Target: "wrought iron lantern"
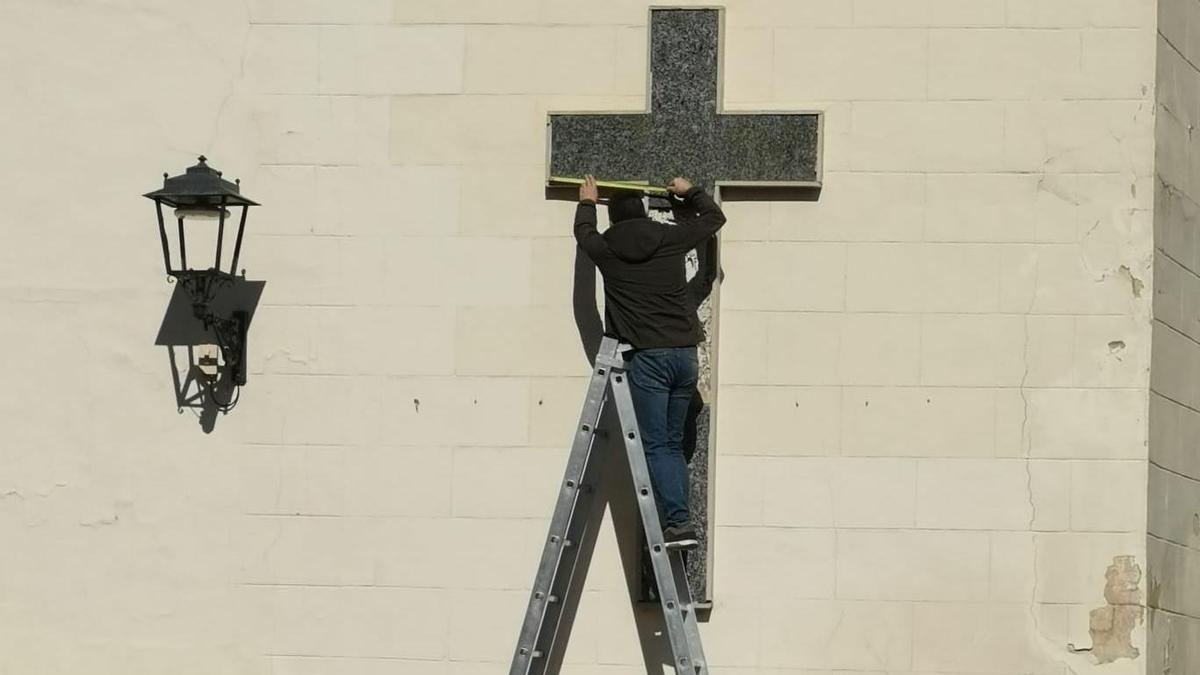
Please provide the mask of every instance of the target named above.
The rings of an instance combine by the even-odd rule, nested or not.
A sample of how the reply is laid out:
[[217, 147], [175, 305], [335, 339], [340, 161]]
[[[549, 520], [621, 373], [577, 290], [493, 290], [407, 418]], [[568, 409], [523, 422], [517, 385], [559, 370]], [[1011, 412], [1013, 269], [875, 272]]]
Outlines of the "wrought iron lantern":
[[[165, 270], [189, 296], [195, 318], [203, 323], [204, 329], [212, 334], [225, 362], [232, 385], [240, 386], [246, 383], [246, 334], [249, 322], [248, 313], [239, 311], [215, 312], [214, 301], [224, 289], [233, 287], [238, 280], [237, 270], [249, 207], [259, 205], [240, 194], [240, 181], [229, 182], [223, 178], [221, 172], [209, 166], [205, 157], [201, 155], [197, 164], [181, 175], [169, 177], [165, 172], [163, 188], [143, 195], [155, 202]], [[231, 210], [241, 206], [236, 237], [228, 263], [224, 266], [226, 224]], [[164, 207], [172, 208], [176, 224], [177, 265], [173, 260]], [[198, 264], [195, 247], [191, 252], [193, 257], [189, 260], [189, 234], [194, 245], [197, 240], [215, 242], [215, 256], [205, 251]], [[214, 383], [217, 376], [212, 368], [205, 369]], [[213, 401], [221, 407], [232, 407], [232, 402]], [[217, 387], [213, 386], [208, 389], [215, 400]], [[200, 366], [215, 366], [211, 358]]]

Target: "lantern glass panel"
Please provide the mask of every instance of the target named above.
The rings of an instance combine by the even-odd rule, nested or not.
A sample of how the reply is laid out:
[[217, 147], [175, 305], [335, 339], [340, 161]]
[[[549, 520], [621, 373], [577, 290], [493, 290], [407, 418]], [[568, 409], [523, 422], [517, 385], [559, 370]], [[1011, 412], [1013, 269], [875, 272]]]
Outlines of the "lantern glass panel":
[[[155, 201], [159, 220], [164, 259], [168, 274], [178, 276], [192, 272], [215, 270], [225, 274], [236, 274], [248, 208], [257, 204], [241, 195], [239, 183], [225, 180], [220, 172], [207, 165], [205, 157], [201, 156], [197, 164], [187, 169], [185, 173], [174, 177], [164, 175], [163, 188], [144, 195]], [[174, 227], [167, 221], [168, 217], [175, 221]]]

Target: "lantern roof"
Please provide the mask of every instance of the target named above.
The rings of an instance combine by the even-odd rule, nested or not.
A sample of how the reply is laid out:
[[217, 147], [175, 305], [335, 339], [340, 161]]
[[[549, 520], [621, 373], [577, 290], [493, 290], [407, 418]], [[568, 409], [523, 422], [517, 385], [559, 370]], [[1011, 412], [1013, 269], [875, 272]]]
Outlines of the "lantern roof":
[[196, 165], [188, 168], [184, 174], [168, 178], [164, 173], [164, 188], [143, 195], [173, 207], [204, 206], [219, 206], [223, 197], [227, 206], [253, 206], [259, 204], [242, 196], [238, 182], [231, 182], [223, 179], [221, 172], [207, 165], [207, 158], [201, 154]]

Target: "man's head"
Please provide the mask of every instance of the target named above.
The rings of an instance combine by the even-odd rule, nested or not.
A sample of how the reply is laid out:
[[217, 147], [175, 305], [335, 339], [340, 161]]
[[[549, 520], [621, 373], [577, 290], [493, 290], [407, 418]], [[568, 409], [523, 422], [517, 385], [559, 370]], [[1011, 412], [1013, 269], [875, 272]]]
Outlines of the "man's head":
[[625, 220], [647, 217], [642, 192], [630, 190], [621, 190], [612, 194], [608, 203], [608, 212], [610, 221], [615, 224]]

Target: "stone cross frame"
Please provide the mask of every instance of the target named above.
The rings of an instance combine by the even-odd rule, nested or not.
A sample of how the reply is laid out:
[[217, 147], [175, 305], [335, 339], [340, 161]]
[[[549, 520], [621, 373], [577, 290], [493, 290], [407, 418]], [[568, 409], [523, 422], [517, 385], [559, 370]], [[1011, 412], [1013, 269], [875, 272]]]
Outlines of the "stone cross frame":
[[[770, 199], [810, 199], [820, 187], [822, 114], [818, 112], [724, 112], [722, 92], [723, 8], [663, 8], [649, 9], [648, 110], [628, 113], [550, 113], [548, 121], [548, 177], [594, 175], [601, 179], [639, 181], [662, 186], [674, 176], [687, 176], [719, 198]], [[720, 271], [717, 238], [698, 250], [700, 269], [691, 286], [707, 334], [706, 344], [701, 346], [700, 390], [706, 405], [696, 426], [696, 448], [691, 465], [691, 511], [702, 540], [702, 555], [693, 555], [688, 566], [695, 599], [711, 601], [712, 522], [714, 462], [712, 413], [716, 396], [717, 323]], [[567, 195], [548, 187], [548, 195], [559, 198]], [[737, 228], [739, 224], [732, 220], [726, 227]]]

